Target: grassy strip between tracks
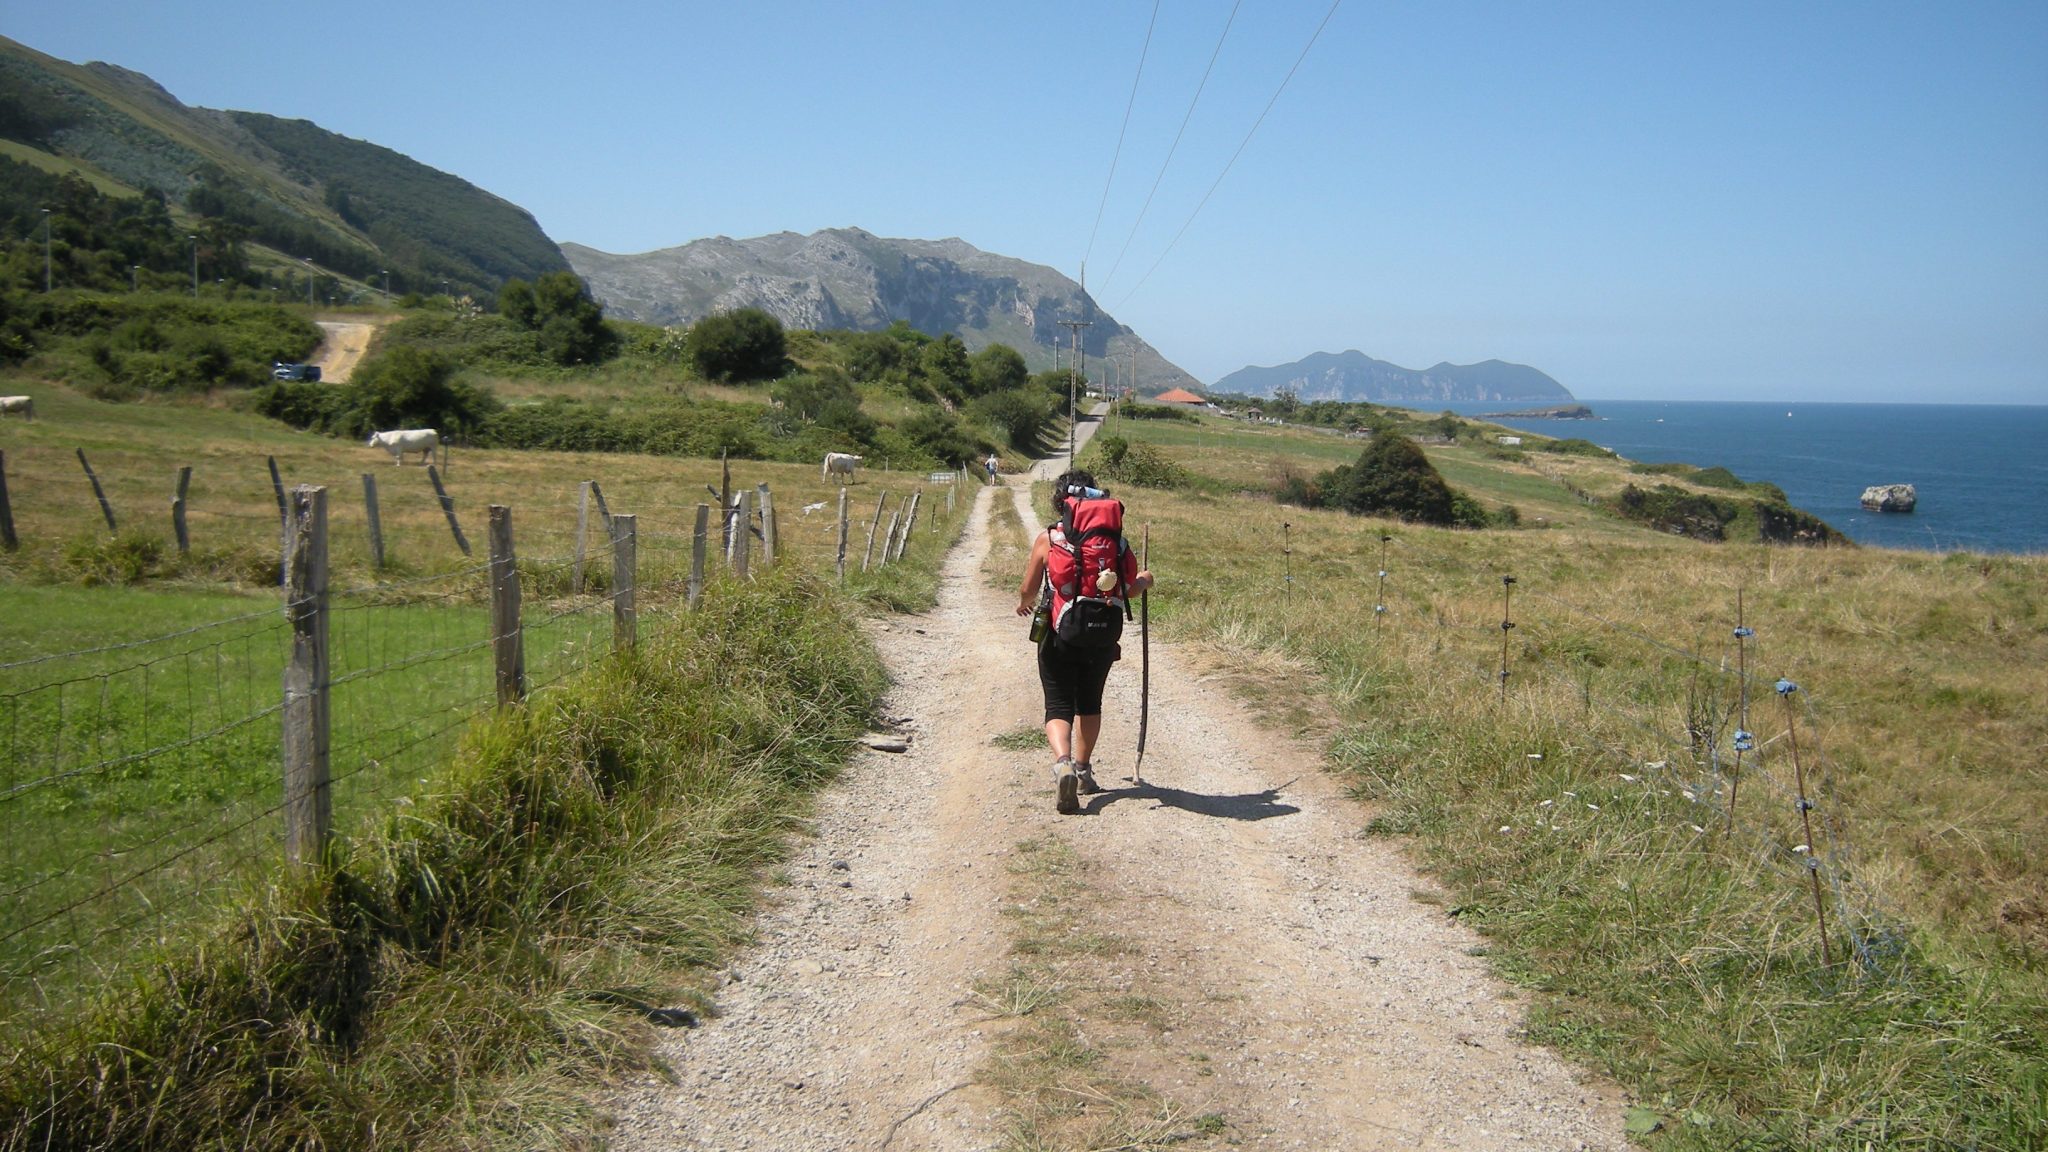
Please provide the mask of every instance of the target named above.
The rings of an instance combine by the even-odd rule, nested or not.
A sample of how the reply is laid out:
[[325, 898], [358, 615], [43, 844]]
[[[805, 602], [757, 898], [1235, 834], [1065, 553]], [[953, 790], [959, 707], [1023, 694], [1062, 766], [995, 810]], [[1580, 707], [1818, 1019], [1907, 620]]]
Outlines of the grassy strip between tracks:
[[[777, 857], [811, 790], [835, 772], [868, 720], [884, 682], [848, 601], [798, 572], [784, 571], [710, 598], [630, 656], [611, 660], [558, 690], [472, 726], [438, 785], [364, 836], [342, 843], [327, 866], [289, 878], [235, 913], [233, 928], [207, 943], [173, 948], [133, 983], [111, 987], [89, 1011], [44, 1030], [0, 1065], [0, 1148], [408, 1148], [585, 1146], [598, 1121], [587, 1095], [591, 1082], [643, 1062], [651, 1045], [646, 1007], [697, 1007], [693, 975], [737, 940], [762, 867]], [[940, 548], [921, 567], [929, 584]]]

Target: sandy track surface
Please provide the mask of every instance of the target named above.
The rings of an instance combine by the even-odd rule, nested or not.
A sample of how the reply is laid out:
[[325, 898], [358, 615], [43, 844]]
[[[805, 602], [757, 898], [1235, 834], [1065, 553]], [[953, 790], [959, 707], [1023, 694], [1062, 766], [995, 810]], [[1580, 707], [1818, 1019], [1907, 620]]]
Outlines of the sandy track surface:
[[317, 321], [325, 334], [322, 342], [307, 363], [319, 365], [323, 382], [348, 383], [357, 364], [366, 352], [378, 325], [372, 323]]
[[[1097, 774], [1106, 788], [1077, 816], [1055, 816], [1047, 754], [1001, 751], [990, 738], [1040, 720], [1033, 656], [1008, 592], [980, 575], [994, 500], [1015, 499], [1026, 524], [1036, 523], [1022, 485], [980, 490], [964, 543], [949, 560], [935, 611], [877, 623], [874, 633], [895, 681], [887, 711], [912, 738], [908, 754], [864, 753], [821, 803], [815, 826], [759, 920], [758, 941], [729, 971], [716, 1017], [664, 1046], [675, 1083], [649, 1081], [620, 1095], [614, 1145], [624, 1149], [989, 1149], [1002, 1145], [1000, 1100], [975, 1082], [1003, 1025], [973, 987], [1000, 978], [1012, 961], [1002, 904], [1016, 898], [1010, 866], [1022, 841], [1055, 837], [1080, 861], [1086, 920], [1126, 941], [1116, 957], [1073, 978], [1139, 995], [1157, 1007], [1158, 1026], [1118, 1034], [1119, 1068], [1190, 1114], [1220, 1114], [1229, 1129], [1192, 1145], [1320, 1149], [1624, 1149], [1620, 1096], [1516, 1038], [1519, 1007], [1473, 954], [1481, 941], [1415, 893], [1428, 889], [1394, 848], [1359, 836], [1365, 814], [1319, 771], [1317, 753], [1260, 728], [1231, 693], [1223, 660], [1154, 635], [1152, 718], [1142, 784], [1131, 773], [1139, 685], [1135, 658], [1112, 673]], [[1162, 595], [1171, 595], [1171, 564], [1158, 555]]]

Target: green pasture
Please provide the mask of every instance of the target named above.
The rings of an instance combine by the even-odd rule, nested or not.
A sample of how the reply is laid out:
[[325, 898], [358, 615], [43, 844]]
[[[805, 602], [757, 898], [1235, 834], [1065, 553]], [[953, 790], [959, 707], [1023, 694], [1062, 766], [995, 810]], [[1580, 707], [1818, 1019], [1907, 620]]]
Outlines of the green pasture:
[[[63, 1000], [85, 972], [116, 972], [134, 950], [217, 915], [220, 898], [275, 874], [282, 854], [281, 684], [290, 638], [276, 596], [237, 596], [195, 591], [16, 586], [0, 587], [0, 649], [11, 663], [72, 649], [132, 645], [0, 670], [0, 881], [8, 938], [0, 947], [5, 1013], [10, 1019]], [[446, 588], [449, 599], [384, 604], [362, 598], [337, 600], [330, 624], [332, 767], [335, 828], [345, 835], [377, 821], [438, 776], [463, 727], [496, 700], [487, 613], [468, 588]], [[530, 685], [551, 685], [608, 652], [613, 627], [608, 602], [588, 597], [527, 606], [525, 648]]]

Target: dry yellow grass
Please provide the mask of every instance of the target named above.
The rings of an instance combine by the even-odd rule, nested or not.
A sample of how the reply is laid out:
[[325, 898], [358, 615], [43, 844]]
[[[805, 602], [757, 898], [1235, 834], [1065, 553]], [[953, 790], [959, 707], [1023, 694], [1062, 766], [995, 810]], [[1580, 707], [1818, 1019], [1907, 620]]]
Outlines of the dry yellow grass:
[[[251, 415], [191, 405], [106, 404], [50, 387], [37, 395], [39, 421], [0, 426], [10, 501], [23, 550], [0, 561], [20, 572], [57, 567], [65, 545], [108, 534], [76, 451], [83, 447], [114, 508], [120, 529], [171, 541], [170, 507], [179, 465], [193, 467], [187, 516], [194, 551], [239, 553], [251, 566], [276, 556], [279, 522], [266, 456], [275, 457], [285, 485], [326, 485], [329, 490], [332, 551], [338, 570], [368, 579], [369, 548], [362, 475], [375, 476], [388, 561], [401, 573], [440, 572], [483, 561], [489, 505], [510, 506], [521, 558], [566, 557], [574, 547], [581, 480], [597, 480], [611, 512], [637, 515], [643, 565], [685, 566], [697, 506], [722, 482], [719, 460], [454, 448], [443, 479], [474, 555], [466, 560], [455, 544], [425, 469], [417, 461], [398, 467], [382, 449], [300, 432]], [[837, 483], [823, 481], [816, 465], [732, 461], [733, 486], [771, 485], [784, 550], [822, 566], [836, 548]], [[931, 499], [942, 499], [946, 485], [931, 483], [924, 472], [891, 472], [868, 466], [849, 488], [855, 568], [877, 503], [886, 493], [891, 511], [919, 487], [928, 491], [919, 528], [932, 531]]]

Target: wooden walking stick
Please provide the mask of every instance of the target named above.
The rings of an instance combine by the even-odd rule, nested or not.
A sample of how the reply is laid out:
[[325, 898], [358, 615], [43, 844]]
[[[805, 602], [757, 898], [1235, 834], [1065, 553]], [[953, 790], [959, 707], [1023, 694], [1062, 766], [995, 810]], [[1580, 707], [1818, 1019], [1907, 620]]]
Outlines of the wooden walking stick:
[[[1142, 787], [1142, 761], [1146, 745], [1149, 704], [1149, 586], [1140, 595], [1141, 687], [1140, 713], [1134, 770], [1134, 781]], [[1149, 570], [1149, 524], [1143, 531], [1141, 547], [1141, 568]]]

